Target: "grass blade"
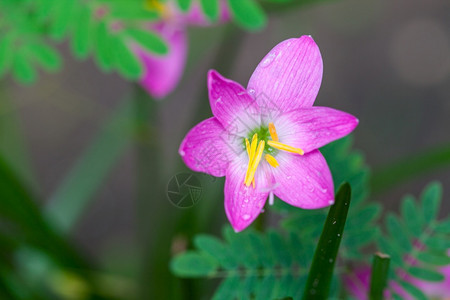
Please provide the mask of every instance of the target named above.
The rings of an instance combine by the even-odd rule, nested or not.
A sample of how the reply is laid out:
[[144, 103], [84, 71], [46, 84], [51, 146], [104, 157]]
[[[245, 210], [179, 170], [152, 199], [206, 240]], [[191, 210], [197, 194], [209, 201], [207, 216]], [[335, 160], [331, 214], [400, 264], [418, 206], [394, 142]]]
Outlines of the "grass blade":
[[101, 185], [111, 169], [130, 143], [131, 138], [134, 132], [133, 105], [133, 101], [128, 100], [120, 105], [118, 109], [100, 130], [93, 142], [80, 157], [72, 169], [59, 186], [52, 196], [46, 209], [47, 216], [57, 229], [63, 232], [69, 232], [83, 212], [94, 194]]
[[390, 257], [387, 255], [379, 252], [374, 255], [372, 266], [371, 280], [370, 284], [369, 297], [370, 300], [383, 300], [383, 292], [386, 286], [387, 282], [388, 274], [389, 271]]
[[316, 249], [309, 273], [308, 278], [304, 292], [303, 299], [327, 299], [329, 293], [334, 267], [344, 228], [351, 199], [351, 188], [348, 183], [344, 183], [338, 190], [335, 203], [330, 209], [321, 235]]

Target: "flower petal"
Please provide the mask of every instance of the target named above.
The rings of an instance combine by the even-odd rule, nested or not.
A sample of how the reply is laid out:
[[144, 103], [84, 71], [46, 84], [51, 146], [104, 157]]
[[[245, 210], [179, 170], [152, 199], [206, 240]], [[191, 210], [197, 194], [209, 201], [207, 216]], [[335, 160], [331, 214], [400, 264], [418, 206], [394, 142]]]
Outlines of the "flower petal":
[[310, 36], [303, 36], [296, 39], [289, 39], [282, 42], [272, 49], [258, 65], [249, 81], [247, 89], [253, 96], [261, 107], [265, 107], [270, 111], [276, 111], [283, 112], [288, 111], [302, 107], [308, 107], [312, 106], [318, 93], [322, 78], [323, 67], [321, 55], [318, 46]]
[[140, 83], [149, 93], [149, 94], [158, 99], [164, 98], [166, 96], [175, 89], [183, 73], [186, 61], [187, 53], [187, 39], [185, 31], [181, 29], [168, 28], [170, 27], [162, 25], [162, 26], [157, 27], [157, 30], [167, 42], [169, 47], [169, 53], [164, 56], [159, 56], [152, 54], [140, 49], [137, 52], [145, 66], [145, 72]]
[[261, 166], [258, 167], [258, 171], [255, 175], [255, 189], [251, 185], [247, 187], [244, 183], [245, 175], [247, 166], [248, 158], [243, 154], [230, 164], [226, 177], [224, 195], [225, 193], [225, 212], [232, 226], [236, 232], [242, 231], [254, 221], [260, 213], [267, 199], [269, 192], [268, 186], [271, 181], [270, 172], [266, 173]]
[[306, 209], [315, 209], [325, 207], [334, 203], [334, 187], [331, 174], [327, 164], [323, 156], [317, 149], [311, 152], [302, 156], [284, 152], [280, 152], [275, 156], [279, 163], [279, 167], [273, 169], [273, 177], [277, 184], [274, 193], [277, 197], [291, 205]]
[[253, 99], [241, 85], [231, 80], [225, 78], [213, 69], [208, 74], [208, 84], [210, 104], [213, 114], [222, 124], [227, 131], [237, 136], [246, 137], [250, 131], [260, 125], [260, 115], [258, 107]]
[[333, 141], [348, 135], [358, 124], [358, 119], [352, 115], [335, 109], [324, 107], [311, 107], [298, 109], [284, 114], [275, 120], [274, 124], [277, 130], [278, 135], [281, 142], [293, 147], [300, 148], [306, 153], [319, 148]]
[[179, 153], [188, 167], [197, 172], [203, 172], [218, 177], [225, 176], [231, 158], [234, 157], [233, 151], [230, 147], [232, 143], [226, 140], [228, 136], [219, 121], [215, 117], [205, 120], [191, 129], [182, 142], [179, 149]]

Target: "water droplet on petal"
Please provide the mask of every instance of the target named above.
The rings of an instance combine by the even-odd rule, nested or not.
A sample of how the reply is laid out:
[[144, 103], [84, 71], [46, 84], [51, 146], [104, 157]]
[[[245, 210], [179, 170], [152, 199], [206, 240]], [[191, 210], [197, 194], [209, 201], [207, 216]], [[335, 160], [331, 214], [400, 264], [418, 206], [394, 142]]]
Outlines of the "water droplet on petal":
[[330, 200], [329, 199], [328, 204], [333, 205], [334, 204], [334, 200]]
[[182, 157], [185, 156], [185, 151], [181, 150], [180, 149], [179, 153]]
[[251, 216], [248, 214], [244, 214], [242, 217], [242, 219], [246, 221], [247, 220], [249, 220]]
[[249, 89], [248, 92], [250, 95], [254, 95], [255, 94], [255, 90], [253, 89]]
[[265, 56], [267, 57], [262, 61], [260, 66], [262, 67], [266, 67], [270, 65], [274, 60], [276, 57], [276, 53], [271, 52], [271, 53], [267, 55], [269, 56]]

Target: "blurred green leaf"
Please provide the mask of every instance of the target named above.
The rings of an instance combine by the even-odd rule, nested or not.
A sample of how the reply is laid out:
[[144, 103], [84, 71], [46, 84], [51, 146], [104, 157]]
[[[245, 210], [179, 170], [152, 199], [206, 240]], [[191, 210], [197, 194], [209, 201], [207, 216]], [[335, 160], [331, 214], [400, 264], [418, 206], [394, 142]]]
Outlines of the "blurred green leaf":
[[200, 0], [200, 3], [203, 10], [205, 14], [211, 21], [215, 21], [218, 19], [220, 7], [220, 0]]
[[114, 59], [118, 68], [119, 73], [126, 78], [134, 80], [140, 78], [143, 71], [143, 67], [141, 62], [130, 48], [128, 44], [123, 40], [116, 37], [112, 41], [112, 46], [114, 51], [114, 55], [115, 55]]
[[267, 22], [266, 17], [262, 9], [256, 1], [252, 0], [227, 0], [233, 17], [236, 22], [240, 25], [248, 29], [255, 30], [260, 29], [265, 26], [266, 22]]
[[187, 252], [182, 255], [177, 257], [172, 261], [171, 266], [172, 271], [180, 276], [195, 277], [209, 276], [215, 274], [217, 268], [217, 264], [214, 260], [203, 255], [198, 254], [194, 252]]
[[375, 171], [372, 177], [371, 184], [373, 192], [377, 194], [381, 193], [408, 180], [430, 172], [434, 170], [440, 169], [450, 165], [450, 144], [444, 144], [432, 149], [430, 149], [418, 154], [407, 157], [399, 161], [391, 163], [385, 167], [379, 168]]
[[27, 50], [31, 53], [32, 57], [39, 63], [48, 71], [56, 71], [60, 69], [62, 63], [61, 58], [58, 52], [53, 49], [45, 44], [39, 44], [35, 43], [30, 45]]
[[84, 7], [79, 7], [76, 13], [76, 20], [74, 32], [72, 41], [71, 45], [75, 56], [78, 58], [84, 58], [88, 55], [90, 50], [91, 44], [94, 39], [92, 35], [94, 31], [91, 30], [91, 23], [92, 21], [91, 12], [88, 8]]
[[28, 57], [22, 52], [17, 53], [14, 58], [13, 67], [13, 72], [15, 79], [24, 84], [29, 84], [33, 83], [36, 79], [37, 76], [34, 67]]
[[102, 127], [94, 139], [92, 143], [78, 159], [74, 166], [58, 187], [51, 197], [46, 209], [46, 213], [49, 219], [55, 226], [63, 232], [69, 232], [82, 214], [94, 194], [99, 188], [113, 166], [129, 144], [133, 135], [133, 102], [128, 99], [122, 103]]
[[146, 50], [151, 52], [155, 54], [164, 55], [168, 53], [168, 47], [164, 40], [157, 34], [151, 31], [147, 30], [142, 30], [131, 28], [127, 30], [126, 29], [126, 33], [136, 42]]
[[191, 6], [192, 0], [177, 0], [177, 2], [182, 11], [186, 11], [185, 12], [189, 10], [190, 6]]

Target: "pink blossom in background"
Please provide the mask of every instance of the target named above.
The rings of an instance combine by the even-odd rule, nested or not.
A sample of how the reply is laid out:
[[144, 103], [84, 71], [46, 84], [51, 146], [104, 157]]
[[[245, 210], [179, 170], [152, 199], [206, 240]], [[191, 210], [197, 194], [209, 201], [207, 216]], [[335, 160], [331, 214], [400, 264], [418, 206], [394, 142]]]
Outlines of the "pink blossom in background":
[[[408, 275], [405, 275], [404, 279], [419, 289], [430, 299], [440, 299], [445, 300], [450, 299], [450, 265], [442, 267], [438, 270], [444, 276], [444, 280], [439, 282], [431, 282], [417, 279]], [[368, 266], [356, 269], [350, 274], [345, 276], [343, 281], [347, 291], [354, 297], [359, 300], [364, 300], [368, 299], [368, 295], [370, 283], [371, 268]], [[406, 300], [414, 300], [402, 287], [392, 280], [389, 284], [389, 289], [399, 295]], [[388, 288], [385, 291], [385, 299], [391, 299]], [[447, 254], [450, 256], [450, 249]]]
[[[140, 82], [152, 97], [159, 99], [163, 98], [175, 89], [182, 76], [185, 67], [188, 49], [187, 27], [190, 25], [201, 26], [207, 26], [211, 24], [201, 10], [198, 2], [194, 2], [190, 10], [186, 13], [181, 12], [177, 6], [173, 1], [167, 1], [167, 3], [160, 3], [156, 0], [150, 1], [150, 4], [156, 2], [159, 9], [162, 10], [163, 17], [161, 21], [150, 25], [150, 29], [155, 31], [161, 35], [167, 43], [169, 48], [168, 54], [163, 56], [150, 53], [142, 49], [136, 49], [137, 54], [144, 63], [145, 67], [145, 71]], [[221, 12], [220, 21], [228, 20], [229, 14], [226, 5], [221, 5]]]
[[181, 144], [179, 152], [187, 166], [195, 171], [204, 172], [217, 177], [226, 176], [225, 187], [225, 212], [235, 231], [241, 231], [251, 224], [260, 213], [267, 199], [272, 203], [274, 195], [293, 206], [309, 209], [320, 208], [334, 204], [334, 187], [330, 171], [324, 158], [318, 149], [328, 143], [349, 134], [358, 124], [358, 120], [352, 115], [329, 108], [312, 106], [318, 93], [322, 78], [322, 58], [318, 47], [310, 35], [284, 41], [271, 50], [258, 66], [251, 77], [246, 90], [239, 84], [222, 76], [214, 70], [208, 73], [208, 84], [210, 104], [214, 116], [200, 123], [189, 132]]

